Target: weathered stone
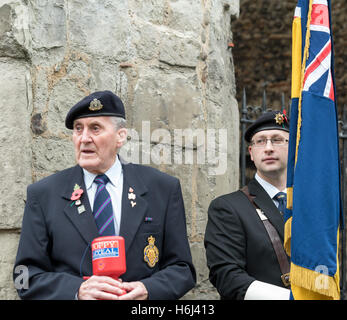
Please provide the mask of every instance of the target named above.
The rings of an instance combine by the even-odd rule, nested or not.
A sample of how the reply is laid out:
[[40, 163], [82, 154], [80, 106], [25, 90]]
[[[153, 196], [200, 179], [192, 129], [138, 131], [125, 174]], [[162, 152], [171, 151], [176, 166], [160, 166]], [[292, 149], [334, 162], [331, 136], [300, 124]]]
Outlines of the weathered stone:
[[69, 2], [68, 8], [66, 8], [68, 16], [68, 34], [69, 46], [76, 48], [76, 50], [81, 51], [108, 59], [112, 57], [120, 61], [126, 61], [135, 56], [135, 51], [132, 42], [132, 28], [128, 13], [128, 1], [116, 1], [103, 0], [101, 1], [77, 1]]
[[169, 14], [170, 10], [169, 6], [166, 1], [158, 0], [130, 0], [125, 2], [127, 2], [130, 9], [130, 16], [135, 15], [144, 21], [156, 25], [164, 25], [167, 18]]
[[21, 224], [22, 215], [26, 190], [27, 185], [31, 182], [31, 152], [30, 145], [31, 141], [30, 130], [30, 104], [28, 99], [31, 88], [29, 77], [29, 70], [25, 64], [6, 59], [0, 59], [0, 66], [1, 71], [0, 76], [0, 112], [1, 116], [0, 145], [1, 150], [0, 155], [0, 175], [2, 179], [0, 186], [0, 229], [19, 228]]
[[166, 63], [173, 66], [188, 67], [195, 67], [200, 50], [200, 43], [193, 38], [187, 37], [177, 34], [171, 34], [167, 33], [162, 35], [163, 39], [161, 45], [159, 57], [159, 61]]
[[[159, 127], [169, 129], [182, 128], [180, 129], [190, 128], [195, 122], [199, 122], [201, 114], [201, 94], [197, 87], [198, 85], [195, 73], [191, 72], [187, 72], [183, 75], [179, 73], [174, 73], [159, 69], [147, 69], [142, 69], [134, 91], [134, 104], [132, 109], [131, 122], [134, 127], [138, 128], [142, 128], [142, 121], [150, 121], [152, 130]], [[186, 113], [187, 107], [189, 106], [189, 113]], [[199, 126], [202, 127], [202, 121]]]
[[0, 243], [2, 244], [0, 252], [0, 296], [2, 300], [7, 300], [18, 299], [17, 293], [16, 293], [12, 276], [13, 272], [13, 268], [17, 250], [19, 238], [19, 234], [14, 232], [6, 232], [0, 231]]
[[31, 21], [30, 26], [30, 30], [32, 41], [32, 49], [37, 50], [48, 50], [60, 47], [64, 47], [66, 43], [66, 14], [64, 6], [65, 0], [55, 0], [53, 1], [38, 1], [30, 2], [29, 9], [30, 7], [30, 15]]
[[68, 139], [50, 138], [50, 139], [37, 136], [39, 137], [34, 138], [32, 144], [33, 173], [35, 180], [38, 180], [48, 175], [67, 168], [73, 166], [75, 163], [73, 147], [73, 143]]
[[187, 35], [195, 35], [199, 34], [201, 27], [201, 23], [203, 7], [200, 0], [192, 0], [188, 1], [184, 0], [179, 0], [177, 1], [170, 1], [170, 15], [167, 23], [168, 27], [174, 30], [179, 31]]
[[26, 9], [24, 5], [22, 5], [20, 1], [9, 1], [7, 4], [5, 0], [5, 4], [1, 3], [0, 12], [0, 56], [5, 57], [10, 57], [18, 59], [28, 58], [29, 54], [27, 45], [28, 29], [28, 21]]
[[45, 132], [46, 128], [45, 124], [42, 121], [42, 115], [39, 113], [37, 113], [33, 115], [31, 119], [31, 128], [33, 133], [37, 135], [39, 135]]

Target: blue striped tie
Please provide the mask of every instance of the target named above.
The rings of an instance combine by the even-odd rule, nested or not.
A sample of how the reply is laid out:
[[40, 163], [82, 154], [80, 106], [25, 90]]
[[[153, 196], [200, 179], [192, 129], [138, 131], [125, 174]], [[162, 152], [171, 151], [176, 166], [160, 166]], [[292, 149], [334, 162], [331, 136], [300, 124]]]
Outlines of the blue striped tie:
[[286, 193], [282, 192], [278, 192], [273, 198], [278, 201], [279, 205], [278, 204], [278, 208], [281, 214], [283, 215], [286, 207]]
[[112, 204], [110, 195], [106, 189], [106, 185], [109, 181], [108, 176], [104, 175], [99, 175], [93, 180], [97, 185], [97, 189], [94, 200], [93, 213], [100, 236], [108, 236], [115, 235], [115, 231], [114, 224]]

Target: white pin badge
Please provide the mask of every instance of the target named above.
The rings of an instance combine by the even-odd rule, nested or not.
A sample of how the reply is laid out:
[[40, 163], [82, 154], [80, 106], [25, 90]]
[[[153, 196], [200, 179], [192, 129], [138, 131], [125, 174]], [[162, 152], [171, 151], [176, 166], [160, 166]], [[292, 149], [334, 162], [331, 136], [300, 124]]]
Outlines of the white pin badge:
[[78, 213], [80, 214], [86, 211], [85, 207], [83, 206], [85, 205], [82, 205], [77, 207], [78, 209]]

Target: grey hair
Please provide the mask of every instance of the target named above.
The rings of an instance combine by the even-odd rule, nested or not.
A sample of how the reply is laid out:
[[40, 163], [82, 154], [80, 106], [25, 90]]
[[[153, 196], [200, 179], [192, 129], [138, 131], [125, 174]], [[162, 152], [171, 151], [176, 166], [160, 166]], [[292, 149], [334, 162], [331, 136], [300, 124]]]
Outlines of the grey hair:
[[115, 130], [116, 131], [122, 128], [126, 128], [126, 120], [120, 117], [110, 117], [112, 123], [113, 123]]

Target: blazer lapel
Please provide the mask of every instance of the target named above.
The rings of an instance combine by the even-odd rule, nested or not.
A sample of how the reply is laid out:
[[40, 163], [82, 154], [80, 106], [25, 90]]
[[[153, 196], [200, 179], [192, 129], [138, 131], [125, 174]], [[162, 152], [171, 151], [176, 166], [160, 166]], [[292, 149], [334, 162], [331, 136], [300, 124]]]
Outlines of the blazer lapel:
[[[91, 209], [85, 185], [83, 177], [83, 172], [81, 167], [77, 165], [73, 169], [71, 176], [67, 182], [66, 187], [63, 191], [62, 196], [64, 199], [68, 200], [66, 205], [64, 209], [65, 214], [74, 225], [88, 245], [99, 235], [95, 222]], [[80, 186], [83, 191], [81, 198], [81, 205], [77, 206], [71, 199], [72, 193], [76, 184]], [[78, 209], [80, 206], [80, 212]]]
[[127, 251], [131, 245], [131, 244], [134, 239], [138, 229], [143, 220], [148, 207], [148, 204], [146, 200], [143, 196], [148, 192], [147, 188], [141, 179], [138, 175], [136, 175], [135, 169], [133, 164], [129, 164], [122, 162], [123, 172], [123, 183], [122, 206], [121, 222], [119, 235], [124, 237], [125, 241], [125, 250]]
[[277, 231], [282, 239], [284, 238], [284, 220], [277, 208], [270, 197], [260, 184], [253, 178], [248, 185], [249, 191], [252, 196], [254, 196], [254, 202], [263, 210], [265, 215]]

